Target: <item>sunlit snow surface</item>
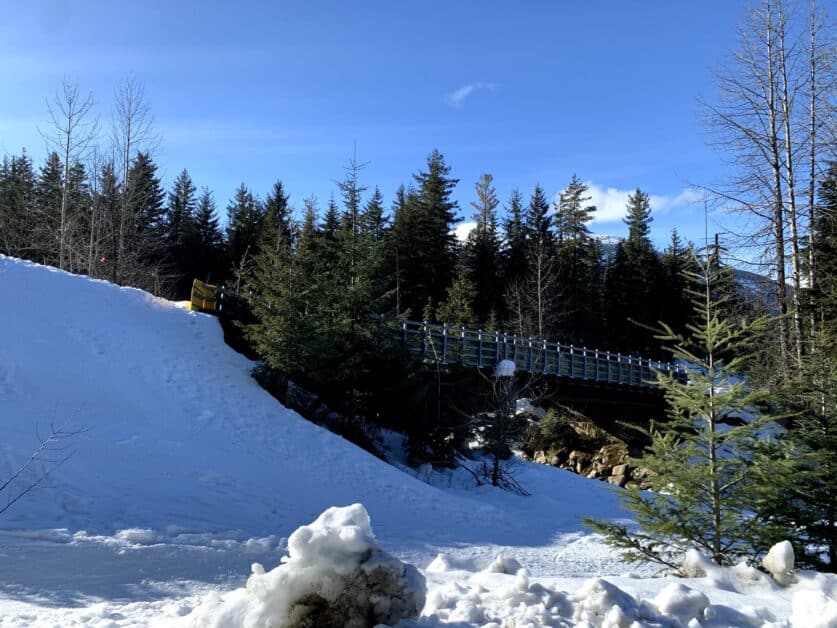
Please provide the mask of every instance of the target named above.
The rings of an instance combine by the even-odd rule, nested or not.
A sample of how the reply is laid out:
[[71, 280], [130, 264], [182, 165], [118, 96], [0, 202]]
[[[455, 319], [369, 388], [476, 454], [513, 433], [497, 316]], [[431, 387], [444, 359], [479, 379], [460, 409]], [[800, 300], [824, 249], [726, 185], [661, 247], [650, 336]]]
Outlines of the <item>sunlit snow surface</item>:
[[[197, 610], [239, 594], [254, 561], [269, 569], [278, 565], [291, 533], [330, 507], [362, 502], [369, 514], [377, 541], [384, 550], [420, 568], [428, 580], [427, 622], [469, 626], [516, 619], [518, 627], [527, 623], [522, 608], [533, 606], [529, 588], [536, 583], [571, 596], [585, 586], [589, 598], [598, 585], [587, 581], [600, 576], [629, 594], [653, 603], [669, 581], [623, 577], [629, 570], [600, 540], [584, 531], [577, 517], [623, 518], [615, 497], [601, 484], [555, 468], [520, 463], [516, 478], [533, 496], [520, 497], [487, 487], [476, 488], [465, 476], [410, 473], [375, 458], [277, 404], [248, 376], [253, 364], [227, 347], [214, 317], [187, 312], [138, 290], [123, 288], [0, 256], [0, 420], [0, 477], [4, 478], [30, 453], [49, 426], [85, 430], [70, 442], [75, 455], [51, 477], [46, 487], [26, 497], [0, 518], [0, 626], [61, 626], [196, 625]], [[706, 595], [711, 605], [726, 605], [744, 613], [751, 625], [787, 625], [795, 589], [809, 591], [797, 614], [834, 604], [834, 579], [819, 577], [782, 590], [765, 581], [740, 586], [707, 578], [683, 582]], [[484, 572], [499, 555], [518, 560], [529, 576]], [[425, 570], [442, 553], [450, 569]], [[622, 625], [618, 617], [594, 619], [590, 625]], [[560, 621], [583, 626], [570, 615]]]

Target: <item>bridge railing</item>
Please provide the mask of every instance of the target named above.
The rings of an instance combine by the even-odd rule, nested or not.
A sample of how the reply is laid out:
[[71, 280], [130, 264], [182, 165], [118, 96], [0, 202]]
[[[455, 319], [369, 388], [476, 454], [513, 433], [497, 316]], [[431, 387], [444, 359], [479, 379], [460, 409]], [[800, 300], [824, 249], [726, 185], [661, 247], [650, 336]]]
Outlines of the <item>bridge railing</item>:
[[680, 379], [686, 379], [686, 371], [670, 363], [622, 354], [493, 331], [476, 330], [464, 327], [416, 321], [401, 321], [400, 326], [401, 341], [413, 352], [420, 354], [424, 360], [441, 364], [454, 364], [484, 368], [492, 367], [502, 360], [512, 360], [519, 371], [609, 384], [642, 387], [656, 386], [656, 371], [670, 372]]

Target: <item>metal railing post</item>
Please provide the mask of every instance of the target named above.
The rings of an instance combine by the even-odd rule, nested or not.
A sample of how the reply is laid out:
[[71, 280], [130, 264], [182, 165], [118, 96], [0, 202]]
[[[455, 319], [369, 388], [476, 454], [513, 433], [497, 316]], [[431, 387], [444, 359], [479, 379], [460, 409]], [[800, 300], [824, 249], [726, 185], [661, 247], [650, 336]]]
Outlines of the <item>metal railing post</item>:
[[569, 346], [568, 363], [568, 377], [572, 379], [574, 376], [574, 348], [572, 344]]

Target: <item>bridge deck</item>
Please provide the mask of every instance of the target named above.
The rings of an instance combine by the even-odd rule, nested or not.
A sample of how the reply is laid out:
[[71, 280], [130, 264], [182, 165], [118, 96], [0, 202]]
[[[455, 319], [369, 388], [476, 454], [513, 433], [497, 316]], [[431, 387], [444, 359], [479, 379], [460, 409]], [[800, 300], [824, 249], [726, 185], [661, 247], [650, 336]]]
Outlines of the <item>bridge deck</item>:
[[670, 363], [527, 337], [498, 332], [492, 332], [418, 321], [402, 321], [400, 329], [402, 342], [413, 352], [421, 354], [424, 360], [435, 363], [482, 367], [493, 367], [502, 360], [513, 360], [518, 370], [527, 372], [612, 385], [640, 387], [657, 387], [656, 371], [669, 372], [684, 380], [686, 376], [685, 370]]

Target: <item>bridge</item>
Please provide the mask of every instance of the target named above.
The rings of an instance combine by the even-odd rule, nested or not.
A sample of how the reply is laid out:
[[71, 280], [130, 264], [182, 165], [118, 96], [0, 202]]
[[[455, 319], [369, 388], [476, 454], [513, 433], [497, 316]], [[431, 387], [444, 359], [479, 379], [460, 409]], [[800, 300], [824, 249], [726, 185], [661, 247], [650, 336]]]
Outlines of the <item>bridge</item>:
[[623, 386], [635, 388], [657, 388], [656, 371], [670, 373], [683, 382], [687, 377], [686, 369], [671, 363], [539, 339], [500, 332], [470, 329], [465, 327], [414, 321], [400, 321], [400, 340], [410, 351], [421, 356], [424, 361], [444, 365], [474, 366], [480, 368], [492, 368], [504, 359], [514, 361], [517, 370], [540, 375], [612, 386]]

